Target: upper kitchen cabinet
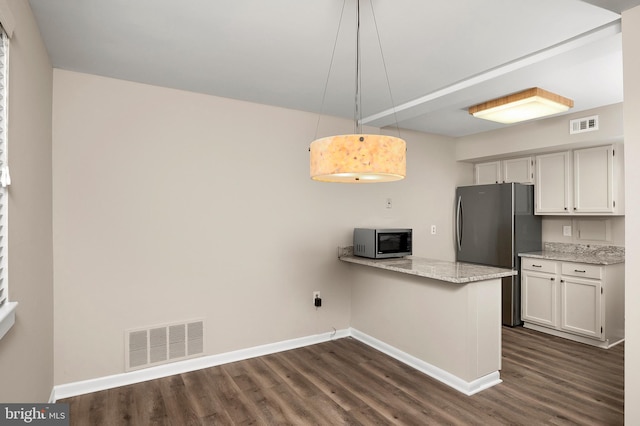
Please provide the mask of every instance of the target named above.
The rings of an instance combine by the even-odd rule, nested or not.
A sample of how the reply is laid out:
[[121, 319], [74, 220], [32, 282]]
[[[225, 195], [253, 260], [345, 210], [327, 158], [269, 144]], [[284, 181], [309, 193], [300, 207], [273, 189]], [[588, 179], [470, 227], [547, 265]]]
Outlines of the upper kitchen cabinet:
[[536, 157], [535, 208], [535, 214], [569, 214], [570, 202], [570, 151], [540, 155]]
[[536, 156], [536, 214], [549, 215], [623, 215], [624, 211], [622, 145], [607, 145]]
[[573, 154], [574, 176], [574, 212], [581, 213], [614, 213], [616, 200], [614, 194], [616, 180], [614, 176], [614, 163], [615, 151], [612, 145], [594, 148], [575, 150]]
[[481, 163], [474, 164], [474, 184], [480, 184], [507, 183], [513, 182], [520, 183], [533, 183], [533, 157], [524, 157]]

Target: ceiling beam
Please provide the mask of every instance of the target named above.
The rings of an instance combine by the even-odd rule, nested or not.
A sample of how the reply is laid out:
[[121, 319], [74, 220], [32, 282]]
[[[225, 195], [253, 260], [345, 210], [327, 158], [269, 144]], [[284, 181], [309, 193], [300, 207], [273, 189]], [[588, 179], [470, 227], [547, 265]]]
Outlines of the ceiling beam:
[[[362, 124], [379, 127], [383, 127], [396, 124], [396, 120], [403, 120], [416, 117], [424, 112], [419, 107], [430, 102], [470, 87], [504, 75], [522, 68], [529, 66], [600, 40], [617, 35], [621, 32], [621, 20], [618, 19], [609, 23], [542, 50], [533, 53], [488, 70], [410, 101], [369, 116], [362, 118]], [[505, 93], [497, 93], [494, 97], [501, 97]]]

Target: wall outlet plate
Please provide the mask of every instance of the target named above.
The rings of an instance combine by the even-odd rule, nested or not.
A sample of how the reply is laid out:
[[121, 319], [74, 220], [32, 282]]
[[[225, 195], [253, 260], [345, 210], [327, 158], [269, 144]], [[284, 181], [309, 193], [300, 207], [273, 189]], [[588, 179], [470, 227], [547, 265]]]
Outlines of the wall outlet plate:
[[563, 236], [572, 236], [572, 227], [570, 226], [563, 226]]
[[353, 246], [343, 246], [345, 247], [338, 246], [338, 258], [345, 256], [352, 256], [353, 254]]

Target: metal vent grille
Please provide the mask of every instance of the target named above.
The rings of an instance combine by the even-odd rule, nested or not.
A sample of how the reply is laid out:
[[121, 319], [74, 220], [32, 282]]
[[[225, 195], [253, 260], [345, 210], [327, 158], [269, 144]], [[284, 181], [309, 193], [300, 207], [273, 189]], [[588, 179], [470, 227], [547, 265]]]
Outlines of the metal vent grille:
[[158, 363], [167, 360], [167, 330], [165, 326], [161, 328], [155, 328], [149, 330], [149, 343], [150, 341], [149, 349], [149, 363]]
[[146, 365], [148, 362], [147, 358], [148, 348], [148, 335], [146, 330], [142, 331], [131, 332], [128, 339], [129, 345], [129, 355], [128, 359], [130, 368], [134, 368]]
[[204, 352], [203, 322], [195, 322], [187, 324], [187, 355], [190, 356], [198, 354]]
[[599, 116], [595, 116], [587, 117], [578, 119], [570, 120], [570, 134], [585, 133], [583, 132], [595, 131], [599, 129]]
[[162, 325], [158, 325], [142, 329], [131, 329], [125, 331], [125, 363], [126, 372], [194, 357], [204, 354], [204, 324], [201, 319], [187, 322]]

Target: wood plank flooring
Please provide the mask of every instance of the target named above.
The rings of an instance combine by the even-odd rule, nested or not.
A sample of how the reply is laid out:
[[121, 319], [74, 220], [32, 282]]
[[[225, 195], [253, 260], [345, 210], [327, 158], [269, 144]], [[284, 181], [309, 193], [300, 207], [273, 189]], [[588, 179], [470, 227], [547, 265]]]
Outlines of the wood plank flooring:
[[383, 425], [390, 424], [425, 425], [623, 425], [624, 344], [605, 350], [520, 328], [503, 330], [503, 361], [501, 375], [503, 383], [470, 397], [466, 396], [415, 370], [353, 339], [348, 338], [127, 386], [61, 400], [70, 404], [70, 425]]

